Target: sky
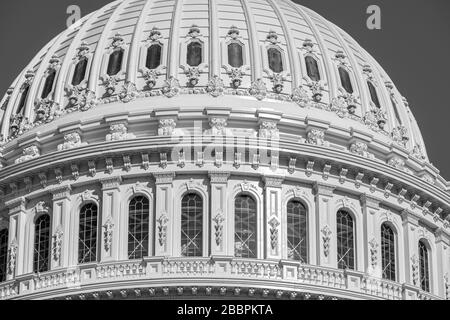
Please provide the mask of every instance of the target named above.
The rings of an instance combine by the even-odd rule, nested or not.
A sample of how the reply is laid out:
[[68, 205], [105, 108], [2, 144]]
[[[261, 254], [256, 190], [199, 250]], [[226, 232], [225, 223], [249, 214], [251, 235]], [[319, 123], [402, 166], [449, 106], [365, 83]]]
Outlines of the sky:
[[[380, 63], [390, 76], [400, 91], [408, 100], [421, 129], [431, 162], [438, 168], [445, 179], [450, 180], [450, 151], [445, 140], [450, 137], [446, 129], [450, 127], [450, 107], [447, 99], [450, 86], [450, 1], [445, 0], [293, 0], [315, 11], [339, 26], [353, 37]], [[0, 53], [0, 92], [5, 92], [17, 75], [44, 45], [66, 28], [67, 8], [71, 5], [79, 5], [83, 16], [107, 4], [109, 0], [4, 0], [0, 4], [0, 42], [2, 46]], [[369, 15], [365, 12], [370, 5], [378, 5], [381, 10], [381, 30], [369, 30], [365, 24]]]

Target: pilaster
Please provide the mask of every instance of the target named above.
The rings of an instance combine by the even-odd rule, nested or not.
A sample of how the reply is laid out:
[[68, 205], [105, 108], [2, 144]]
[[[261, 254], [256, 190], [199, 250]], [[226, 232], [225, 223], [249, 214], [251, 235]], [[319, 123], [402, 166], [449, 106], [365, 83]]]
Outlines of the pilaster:
[[155, 256], [170, 256], [173, 254], [172, 249], [174, 216], [173, 215], [173, 180], [175, 177], [175, 172], [166, 172], [162, 173], [154, 173], [156, 189], [156, 209], [155, 244]]
[[281, 243], [283, 242], [281, 238], [282, 204], [282, 184], [285, 178], [281, 176], [264, 176], [265, 190], [264, 192], [265, 196], [265, 217], [264, 221], [265, 245], [265, 259], [272, 259], [279, 260], [282, 256], [282, 252]]
[[25, 237], [26, 217], [26, 200], [24, 197], [20, 197], [5, 203], [5, 205], [9, 210], [10, 221], [9, 232], [8, 261], [8, 268], [7, 280], [10, 280], [18, 276], [23, 275], [26, 271], [25, 265], [26, 247], [25, 245], [26, 241]]
[[120, 238], [119, 230], [120, 222], [120, 186], [123, 179], [119, 176], [106, 178], [101, 180], [102, 188], [102, 214], [100, 222], [101, 226], [100, 236], [101, 238], [101, 246], [100, 250], [101, 254], [100, 258], [100, 262], [115, 261], [119, 260]]
[[380, 242], [381, 238], [377, 221], [380, 209], [380, 202], [375, 198], [371, 197], [364, 193], [360, 198], [362, 207], [363, 217], [363, 242], [367, 247], [363, 248], [363, 269], [365, 273], [376, 277], [381, 278], [382, 274], [381, 251], [381, 244]]
[[418, 226], [419, 219], [409, 210], [405, 210], [402, 212], [403, 230], [404, 234], [405, 252], [404, 259], [405, 283], [410, 286], [419, 286], [419, 279], [418, 262], [419, 258], [418, 253], [418, 245], [416, 233]]
[[55, 269], [68, 267], [71, 265], [70, 256], [70, 251], [77, 250], [77, 246], [69, 240], [75, 238], [71, 236], [71, 232], [74, 232], [71, 226], [75, 222], [71, 216], [71, 200], [70, 196], [71, 190], [70, 184], [65, 186], [61, 186], [51, 190], [53, 196], [52, 200], [53, 204], [52, 226], [51, 237], [52, 235], [51, 256], [51, 270]]
[[227, 221], [232, 218], [228, 215], [227, 204], [227, 198], [228, 180], [230, 176], [229, 172], [216, 171], [218, 172], [209, 172], [211, 197], [210, 231], [211, 235], [210, 237], [211, 241], [211, 255], [216, 256], [227, 255], [231, 255], [234, 253], [228, 253], [226, 243], [228, 243], [227, 230]]
[[437, 281], [435, 281], [437, 287], [435, 291], [437, 295], [445, 299], [446, 299], [447, 282], [450, 275], [449, 257], [449, 252], [450, 240], [448, 235], [443, 229], [439, 228], [436, 232], [436, 246], [437, 268]]

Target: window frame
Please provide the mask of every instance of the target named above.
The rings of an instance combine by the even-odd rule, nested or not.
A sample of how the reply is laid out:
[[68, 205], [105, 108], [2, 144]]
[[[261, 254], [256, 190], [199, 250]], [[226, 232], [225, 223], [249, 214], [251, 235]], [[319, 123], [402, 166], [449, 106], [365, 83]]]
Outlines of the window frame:
[[[309, 264], [310, 255], [310, 231], [309, 233], [310, 227], [310, 223], [308, 207], [304, 201], [300, 199], [296, 198], [292, 198], [287, 201], [285, 205], [286, 215], [286, 239], [287, 259], [293, 261], [298, 261], [302, 263]], [[291, 259], [289, 256], [289, 211], [288, 207], [291, 202], [296, 202], [300, 204], [303, 208], [305, 213], [304, 212], [304, 217], [305, 221], [304, 224], [305, 230], [305, 234], [304, 239], [306, 243], [305, 247], [306, 255], [303, 257], [299, 257], [302, 259], [303, 258], [304, 261], [296, 259]]]
[[[316, 56], [312, 54], [305, 54], [302, 58], [302, 66], [304, 63], [304, 74], [310, 81], [315, 82], [319, 82], [324, 80], [324, 74], [321, 63], [320, 59]], [[317, 65], [317, 69], [319, 76], [319, 77], [321, 79], [317, 80], [312, 79], [308, 73], [308, 66], [307, 59], [309, 58], [313, 59], [316, 63]]]
[[[150, 239], [154, 236], [152, 228], [152, 217], [151, 213], [152, 213], [151, 207], [152, 201], [148, 196], [141, 194], [137, 194], [132, 196], [127, 203], [128, 204], [127, 209], [127, 248], [127, 258], [131, 260], [136, 259], [141, 259], [150, 256], [152, 251]], [[147, 247], [147, 254], [142, 254], [142, 256], [137, 256], [131, 257], [130, 248], [130, 229], [131, 209], [131, 205], [134, 200], [140, 198], [146, 199], [148, 208], [147, 211], [148, 218], [147, 235], [146, 240], [141, 240], [141, 246], [144, 242]], [[135, 249], [132, 253], [136, 252], [136, 246]]]
[[[187, 192], [183, 193], [179, 200], [180, 210], [180, 231], [179, 229], [180, 239], [179, 243], [180, 249], [180, 256], [188, 258], [202, 257], [208, 255], [207, 249], [205, 245], [209, 236], [207, 233], [207, 229], [205, 225], [206, 219], [207, 211], [205, 211], [205, 200], [204, 196], [200, 193], [194, 190], [188, 190]], [[199, 198], [201, 202], [201, 206], [197, 209], [201, 209], [201, 219], [196, 223], [200, 226], [199, 230], [200, 230], [201, 239], [199, 245], [200, 254], [196, 255], [183, 255], [183, 248], [182, 244], [183, 236], [182, 237], [183, 231], [183, 202], [185, 198], [194, 195]], [[185, 236], [189, 237], [188, 235]]]
[[[32, 227], [33, 232], [32, 243], [33, 243], [32, 250], [33, 254], [31, 263], [32, 273], [38, 273], [47, 272], [51, 270], [51, 261], [52, 239], [52, 217], [50, 213], [46, 212], [43, 212], [36, 215], [33, 220], [33, 229]], [[37, 255], [36, 249], [37, 231], [37, 222], [44, 216], [48, 217], [48, 240], [47, 244], [48, 246], [46, 251], [48, 255], [47, 258], [47, 267], [45, 270], [39, 268], [39, 261], [36, 261]], [[36, 270], [36, 263], [38, 263], [38, 270]]]
[[[383, 279], [396, 282], [398, 279], [399, 266], [398, 261], [398, 236], [395, 228], [392, 224], [387, 222], [383, 222], [380, 227], [380, 243], [381, 265], [381, 276]], [[388, 262], [390, 263], [394, 262], [393, 269], [394, 278], [385, 277], [385, 270], [387, 266], [385, 267], [384, 251], [383, 240], [383, 227], [388, 228], [392, 232], [393, 242], [392, 246], [393, 250], [393, 258]]]
[[[338, 65], [337, 67], [337, 71], [340, 85], [341, 89], [342, 87], [346, 93], [354, 95], [357, 93], [356, 90], [355, 84], [356, 82], [354, 78], [353, 74], [349, 68], [347, 66], [343, 65]], [[340, 70], [342, 70], [347, 73], [349, 81], [349, 83], [352, 89], [352, 92], [347, 91], [347, 88], [345, 88], [341, 74]]]
[[[418, 278], [419, 283], [418, 287], [423, 291], [431, 293], [432, 291], [432, 279], [431, 274], [432, 270], [431, 266], [432, 262], [431, 258], [432, 256], [431, 254], [432, 250], [427, 240], [422, 238], [418, 242], [418, 256], [419, 280]], [[426, 268], [423, 268], [421, 245], [426, 251]], [[422, 274], [422, 269], [426, 271], [424, 276], [423, 272]], [[425, 279], [425, 284], [423, 283]]]
[[[7, 280], [8, 270], [8, 261], [9, 239], [9, 229], [7, 228], [3, 228], [1, 229], [0, 230], [0, 271], [1, 269], [3, 273], [3, 277], [1, 273], [0, 274], [0, 283], [5, 281]], [[3, 243], [2, 239], [4, 239]]]
[[[336, 254], [337, 268], [344, 270], [344, 269], [355, 270], [357, 269], [357, 235], [356, 231], [357, 227], [357, 222], [355, 217], [353, 213], [349, 210], [345, 208], [342, 208], [337, 211], [335, 215], [336, 219]], [[339, 225], [340, 225], [338, 217], [338, 213], [345, 213], [351, 218], [352, 224], [352, 242], [353, 246], [351, 249], [353, 253], [351, 257], [353, 261], [353, 265], [352, 268], [341, 268], [340, 263], [347, 254], [350, 249], [346, 250], [346, 252], [343, 257], [339, 257], [340, 253], [340, 249], [339, 230]]]
[[[76, 242], [76, 260], [78, 265], [80, 265], [98, 262], [101, 251], [101, 244], [102, 240], [101, 225], [102, 225], [100, 207], [98, 203], [93, 201], [84, 201], [79, 207], [77, 211], [78, 215], [77, 231], [76, 236], [77, 241]], [[89, 205], [93, 205], [97, 207], [97, 212], [96, 221], [97, 225], [95, 229], [96, 231], [96, 246], [95, 251], [96, 249], [95, 255], [96, 257], [94, 261], [84, 261], [80, 260], [80, 246], [81, 242], [80, 235], [81, 215], [82, 209]]]
[[[232, 209], [233, 207], [233, 219], [232, 223], [233, 227], [232, 231], [233, 231], [232, 235], [233, 243], [233, 256], [238, 259], [242, 258], [243, 259], [258, 259], [260, 256], [262, 250], [261, 245], [258, 241], [261, 236], [260, 223], [260, 219], [259, 204], [258, 197], [251, 193], [245, 192], [238, 192], [234, 197], [230, 199], [233, 204]], [[252, 257], [240, 256], [238, 257], [236, 254], [236, 218], [237, 220], [236, 211], [236, 201], [238, 197], [248, 197], [255, 202], [255, 214], [254, 212], [255, 219], [254, 223], [255, 223], [254, 229], [255, 239], [255, 249], [256, 251]]]

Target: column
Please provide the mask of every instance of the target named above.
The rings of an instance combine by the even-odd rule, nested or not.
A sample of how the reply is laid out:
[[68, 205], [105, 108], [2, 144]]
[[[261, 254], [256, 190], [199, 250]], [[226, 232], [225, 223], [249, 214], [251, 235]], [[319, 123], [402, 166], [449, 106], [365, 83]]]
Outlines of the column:
[[265, 198], [264, 231], [265, 236], [260, 238], [264, 240], [265, 250], [265, 259], [269, 259], [280, 260], [282, 256], [281, 243], [282, 243], [281, 234], [282, 209], [281, 205], [282, 199], [282, 184], [284, 180], [284, 177], [278, 176], [264, 176], [265, 189], [264, 198]]
[[11, 280], [18, 276], [23, 275], [26, 271], [26, 256], [29, 249], [26, 245], [25, 225], [26, 223], [26, 200], [23, 196], [5, 203], [6, 207], [9, 208], [10, 223], [9, 230], [8, 264], [8, 268], [7, 280]]
[[331, 201], [333, 197], [335, 187], [324, 183], [316, 182], [313, 189], [315, 195], [316, 221], [316, 233], [317, 237], [316, 241], [317, 249], [316, 251], [317, 255], [317, 265], [322, 266], [337, 268], [337, 261], [336, 238], [335, 231], [336, 233], [336, 220], [331, 211]]
[[211, 206], [210, 223], [211, 226], [210, 231], [211, 247], [210, 254], [213, 256], [225, 256], [227, 255], [232, 256], [234, 253], [227, 252], [227, 248], [226, 244], [228, 243], [227, 222], [231, 217], [227, 209], [227, 196], [228, 180], [230, 176], [229, 172], [216, 171], [218, 172], [209, 172], [211, 194], [210, 199]]
[[71, 216], [70, 196], [71, 188], [68, 184], [67, 186], [63, 186], [50, 190], [53, 195], [52, 202], [53, 200], [52, 221], [52, 232], [51, 269], [66, 268], [72, 265], [76, 265], [76, 262], [73, 262], [71, 256], [71, 252], [76, 252], [77, 246], [69, 240], [77, 237], [71, 236], [71, 232], [74, 232], [71, 226], [75, 223]]
[[403, 295], [405, 300], [416, 300], [419, 289], [419, 272], [418, 268], [419, 264], [418, 245], [416, 233], [419, 223], [419, 218], [415, 216], [410, 210], [404, 210], [402, 213], [403, 228], [404, 234], [404, 264], [405, 282]]
[[449, 254], [450, 238], [441, 227], [436, 232], [436, 249], [437, 273], [436, 277], [433, 277], [434, 282], [437, 286], [433, 292], [446, 300], [446, 276], [447, 280], [450, 275], [448, 262], [449, 260]]
[[102, 187], [101, 220], [100, 219], [101, 227], [101, 246], [100, 253], [101, 251], [100, 261], [103, 262], [119, 260], [120, 239], [120, 235], [119, 231], [120, 227], [120, 187], [122, 179], [119, 175], [114, 177], [106, 178], [101, 180]]
[[155, 240], [155, 256], [173, 256], [173, 240], [178, 241], [180, 237], [174, 237], [173, 232], [174, 217], [173, 212], [173, 180], [175, 176], [175, 172], [166, 172], [162, 173], [154, 173], [156, 189], [156, 211], [155, 213], [156, 217]]
[[[362, 207], [363, 219], [362, 242], [357, 243], [358, 265], [358, 270], [366, 273], [372, 276], [381, 278], [382, 274], [380, 240], [380, 236], [378, 231], [377, 220], [380, 208], [380, 202], [375, 198], [371, 197], [364, 193], [360, 198]], [[364, 248], [359, 248], [361, 243], [363, 244]], [[359, 234], [355, 235], [359, 238]]]

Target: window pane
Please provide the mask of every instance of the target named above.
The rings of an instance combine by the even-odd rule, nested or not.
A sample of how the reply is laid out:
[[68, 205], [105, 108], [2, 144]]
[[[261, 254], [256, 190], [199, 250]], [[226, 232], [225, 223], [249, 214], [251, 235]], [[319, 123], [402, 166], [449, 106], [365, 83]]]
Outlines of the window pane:
[[283, 70], [283, 64], [281, 51], [275, 48], [271, 48], [269, 49], [268, 50], [268, 56], [269, 66], [272, 71], [276, 73], [281, 73]]
[[187, 50], [187, 64], [190, 66], [195, 67], [199, 66], [202, 62], [202, 44], [198, 42], [193, 42], [188, 45]]
[[301, 202], [297, 201], [290, 201], [287, 206], [287, 230], [288, 258], [292, 260], [297, 260], [307, 264], [307, 214], [306, 209]]
[[96, 205], [91, 203], [83, 206], [80, 212], [79, 225], [79, 241], [78, 260], [80, 264], [84, 263], [95, 262], [97, 259], [97, 216], [98, 210]]
[[181, 255], [187, 257], [195, 257], [202, 256], [202, 248], [203, 240], [202, 242], [203, 214], [203, 202], [201, 197], [196, 194], [187, 194], [182, 200], [181, 234]]
[[420, 264], [419, 268], [420, 274], [420, 286], [422, 290], [430, 292], [430, 285], [429, 264], [429, 258], [428, 249], [426, 245], [421, 241], [419, 241], [419, 256]]
[[377, 91], [373, 84], [369, 81], [370, 82], [367, 82], [369, 90], [371, 97], [372, 102], [376, 105], [377, 108], [381, 108], [381, 107], [378, 96]]
[[148, 48], [147, 53], [146, 67], [149, 69], [156, 69], [161, 63], [161, 58], [162, 48], [160, 45], [154, 44]]
[[239, 68], [243, 66], [243, 49], [241, 45], [237, 43], [232, 43], [228, 45], [228, 61], [229, 65], [235, 68]]
[[117, 75], [120, 71], [122, 67], [122, 66], [124, 51], [123, 49], [121, 49], [114, 51], [110, 56], [107, 70], [107, 74], [110, 76]]
[[46, 99], [52, 91], [55, 78], [56, 74], [56, 70], [52, 69], [49, 73], [46, 79], [41, 97], [42, 99]]
[[129, 221], [128, 244], [128, 253], [129, 259], [140, 259], [144, 257], [148, 256], [149, 240], [149, 201], [146, 197], [140, 196], [131, 200], [129, 207]]
[[314, 81], [318, 81], [321, 79], [317, 61], [312, 57], [308, 56], [305, 59], [307, 71], [308, 76]]
[[354, 92], [351, 81], [348, 71], [341, 67], [339, 67], [339, 73], [341, 81], [341, 83], [344, 88], [348, 93], [352, 93]]
[[77, 64], [75, 68], [73, 77], [72, 81], [72, 85], [76, 86], [78, 85], [84, 80], [86, 73], [88, 63], [88, 59], [85, 57], [83, 57]]
[[339, 210], [337, 214], [337, 238], [338, 260], [338, 268], [343, 269], [349, 269], [354, 270], [355, 266], [354, 251], [354, 231], [353, 220], [350, 214], [343, 210]]
[[241, 195], [235, 198], [235, 256], [245, 258], [257, 258], [257, 220], [256, 213], [257, 215], [256, 202], [252, 197], [245, 195]]
[[7, 268], [8, 238], [8, 229], [4, 229], [0, 231], [0, 282], [2, 282], [6, 280], [7, 272]]
[[395, 236], [393, 230], [386, 224], [381, 225], [381, 243], [382, 265], [382, 277], [389, 280], [394, 281], [396, 280], [396, 267], [395, 244]]
[[18, 108], [16, 113], [18, 114], [22, 114], [24, 110], [26, 102], [27, 102], [28, 95], [30, 87], [28, 84], [23, 91], [21, 97]]
[[50, 246], [50, 216], [46, 214], [41, 216], [36, 220], [35, 225], [35, 230], [34, 253], [33, 268], [34, 272], [45, 272], [49, 270]]

